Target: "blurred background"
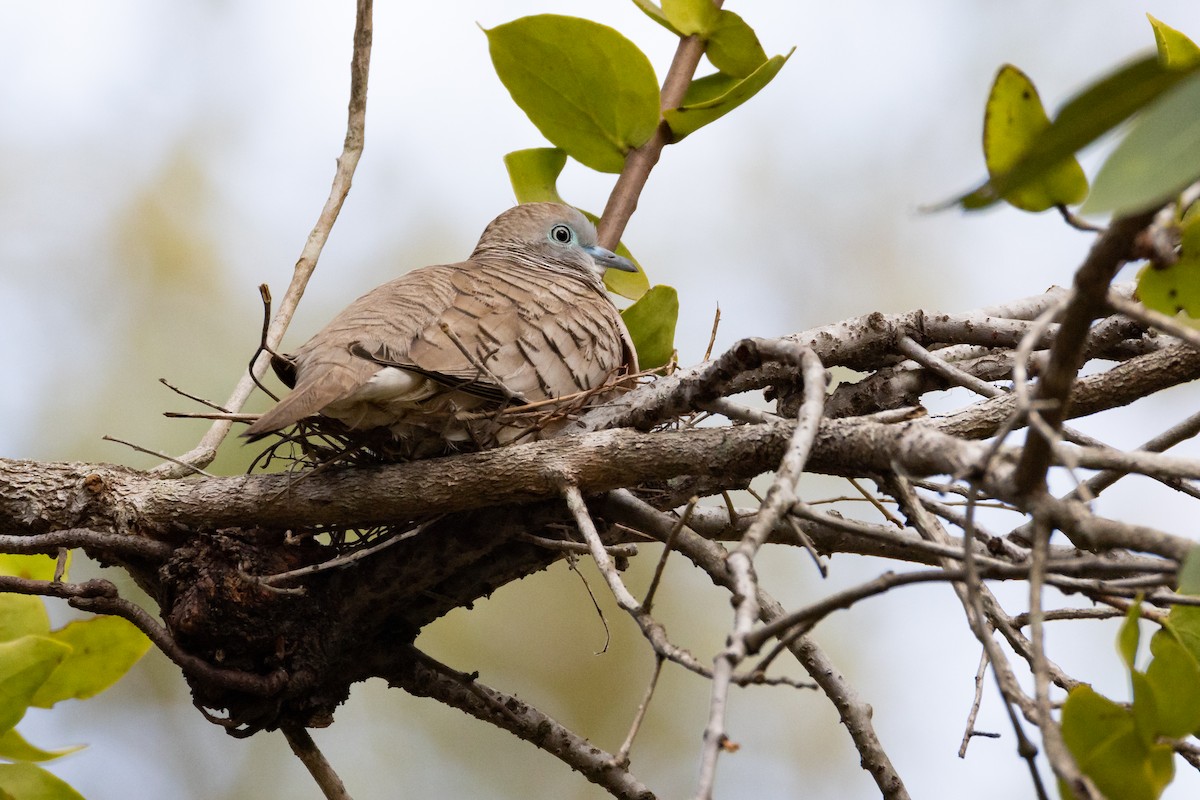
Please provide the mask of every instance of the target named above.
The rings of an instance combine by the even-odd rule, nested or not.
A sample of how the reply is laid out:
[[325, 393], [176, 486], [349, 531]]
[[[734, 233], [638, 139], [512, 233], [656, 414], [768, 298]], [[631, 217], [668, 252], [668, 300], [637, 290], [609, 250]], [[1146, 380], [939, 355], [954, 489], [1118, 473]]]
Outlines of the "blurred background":
[[[100, 439], [107, 434], [162, 452], [185, 452], [203, 435], [205, 423], [164, 419], [161, 411], [200, 409], [157, 383], [159, 378], [221, 403], [259, 342], [261, 281], [281, 292], [326, 195], [344, 132], [353, 8], [352, 2], [63, 0], [0, 5], [0, 361], [7, 370], [0, 402], [0, 456], [36, 459], [102, 460], [149, 468], [158, 460]], [[744, 336], [783, 334], [873, 311], [964, 310], [1032, 294], [1069, 279], [1090, 241], [1051, 214], [1034, 216], [1003, 209], [971, 216], [918, 210], [973, 186], [984, 175], [979, 140], [985, 96], [998, 65], [1012, 61], [1032, 77], [1051, 110], [1089, 79], [1154, 46], [1145, 12], [1200, 38], [1200, 7], [1192, 0], [936, 0], [907, 4], [848, 1], [836, 3], [728, 3], [757, 30], [769, 55], [798, 49], [776, 80], [746, 106], [665, 152], [624, 238], [654, 280], [678, 287], [682, 307], [677, 346], [685, 366], [702, 357], [717, 304], [722, 314], [717, 350]], [[480, 28], [541, 11], [582, 15], [613, 26], [641, 45], [664, 75], [675, 41], [628, 3], [465, 0], [454, 3], [380, 3], [376, 9], [366, 148], [354, 186], [286, 342], [294, 348], [359, 293], [412, 267], [465, 258], [487, 221], [514, 202], [500, 157], [544, 142], [494, 77]], [[877, 731], [914, 797], [1012, 798], [1033, 795], [999, 700], [989, 682], [978, 726], [1002, 736], [974, 741], [964, 761], [957, 758], [979, 653], [948, 586], [901, 589], [828, 619], [814, 634], [874, 710]], [[609, 751], [619, 747], [653, 666], [649, 650], [585, 565], [613, 633], [610, 643], [580, 578], [560, 563], [428, 628], [419, 641], [433, 656], [531, 702]], [[37, 745], [91, 744], [51, 768], [90, 799], [318, 797], [318, 791], [277, 733], [234, 741], [194, 711], [177, 668], [153, 652], [124, 681], [96, 700], [29, 714], [20, 729]], [[358, 686], [332, 727], [315, 735], [357, 800], [400, 797], [599, 798], [605, 795], [542, 751], [460, 714], [372, 682]], [[741, 751], [720, 761], [719, 798], [866, 798], [878, 795], [828, 701], [814, 692], [752, 687], [735, 693], [729, 728]], [[633, 753], [633, 771], [664, 797], [687, 797], [694, 787], [709, 686], [693, 675], [668, 667]], [[656, 608], [674, 640], [707, 661], [722, 643], [730, 608], [704, 577], [675, 558]], [[787, 604], [802, 603], [878, 574], [884, 565], [840, 555], [823, 583], [804, 555], [771, 548], [759, 559], [764, 586]], [[1118, 700], [1128, 698], [1110, 624], [1060, 624], [1049, 631], [1050, 656]], [[1133, 412], [1084, 421], [1078, 427], [1128, 447], [1194, 410], [1196, 391], [1186, 387], [1154, 397]], [[1189, 535], [1194, 515], [1164, 489], [1128, 480], [1099, 509]], [[613, 180], [574, 165], [563, 176], [561, 192], [576, 204], [599, 212]], [[241, 472], [254, 452], [232, 441], [212, 469]], [[643, 591], [658, 551], [645, 547], [626, 579]], [[808, 499], [846, 494], [845, 484], [805, 479], [800, 489]], [[1168, 798], [1196, 797], [1200, 782], [1183, 766]], [[1020, 587], [999, 587], [1012, 612], [1026, 607]]]

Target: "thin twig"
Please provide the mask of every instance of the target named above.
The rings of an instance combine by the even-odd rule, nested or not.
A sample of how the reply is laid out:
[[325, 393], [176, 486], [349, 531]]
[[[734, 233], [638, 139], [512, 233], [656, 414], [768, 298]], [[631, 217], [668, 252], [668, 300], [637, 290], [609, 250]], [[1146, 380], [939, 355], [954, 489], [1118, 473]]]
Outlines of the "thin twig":
[[667, 637], [665, 628], [646, 611], [625, 586], [605, 549], [578, 487], [570, 483], [564, 483], [560, 489], [578, 528], [589, 546], [592, 557], [619, 606], [633, 618], [657, 654], [705, 677], [710, 675], [707, 669], [688, 652], [671, 643]]
[[293, 724], [283, 724], [281, 729], [292, 751], [308, 770], [321, 790], [326, 800], [352, 800], [343, 783], [304, 726]]
[[654, 694], [664, 661], [661, 655], [655, 653], [655, 665], [642, 700], [639, 705], [627, 735], [619, 750], [613, 757], [613, 764], [617, 767], [626, 767], [629, 763], [629, 757], [633, 742], [643, 722], [651, 700]]
[[[266, 338], [270, 349], [277, 349], [293, 316], [350, 189], [352, 178], [364, 148], [367, 89], [371, 48], [373, 34], [372, 13], [373, 0], [357, 0], [346, 134], [328, 198], [302, 250], [289, 285], [280, 303]], [[217, 420], [195, 448], [155, 470], [157, 474], [179, 476], [181, 462], [196, 467], [206, 467], [215, 457], [217, 449], [232, 427], [230, 420]], [[232, 412], [239, 412], [269, 365], [270, 355], [264, 352], [258, 358], [250, 371], [241, 378], [223, 407]]]

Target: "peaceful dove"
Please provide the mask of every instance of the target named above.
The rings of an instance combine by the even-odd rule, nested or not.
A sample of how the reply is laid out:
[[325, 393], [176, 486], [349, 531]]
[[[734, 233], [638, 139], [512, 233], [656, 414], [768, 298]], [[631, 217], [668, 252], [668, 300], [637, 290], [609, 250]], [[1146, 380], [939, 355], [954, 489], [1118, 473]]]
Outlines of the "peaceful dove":
[[[612, 396], [617, 386], [637, 371], [637, 359], [629, 335], [601, 280], [606, 269], [637, 271], [631, 262], [597, 245], [594, 225], [576, 209], [559, 204], [533, 203], [510, 208], [488, 225], [467, 261], [416, 269], [361, 296], [291, 356], [275, 357], [276, 371], [294, 390], [242, 434], [253, 441], [317, 413], [335, 419], [354, 430], [387, 429], [409, 458], [499, 445], [525, 438], [544, 438], [564, 427], [569, 413]], [[506, 413], [508, 409], [542, 401], [535, 413]]]

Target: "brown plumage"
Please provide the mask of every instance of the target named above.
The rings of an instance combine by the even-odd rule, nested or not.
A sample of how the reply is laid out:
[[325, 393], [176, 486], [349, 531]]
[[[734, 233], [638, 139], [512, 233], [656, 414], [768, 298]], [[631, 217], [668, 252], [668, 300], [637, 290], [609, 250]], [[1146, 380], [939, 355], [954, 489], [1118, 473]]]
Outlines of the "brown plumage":
[[[442, 450], [495, 446], [524, 437], [541, 437], [560, 427], [563, 415], [596, 400], [597, 392], [539, 407], [539, 414], [508, 414], [505, 409], [609, 387], [637, 370], [636, 357], [620, 315], [604, 290], [601, 276], [606, 268], [633, 270], [631, 263], [597, 246], [594, 226], [578, 211], [565, 205], [541, 203], [515, 206], [488, 225], [468, 261], [418, 269], [382, 285], [356, 300], [280, 366], [282, 374], [294, 376], [294, 390], [242, 434], [254, 440], [316, 414], [334, 418], [355, 430], [387, 428], [399, 442], [411, 441], [410, 455], [425, 455]], [[546, 424], [552, 413], [560, 422]]]

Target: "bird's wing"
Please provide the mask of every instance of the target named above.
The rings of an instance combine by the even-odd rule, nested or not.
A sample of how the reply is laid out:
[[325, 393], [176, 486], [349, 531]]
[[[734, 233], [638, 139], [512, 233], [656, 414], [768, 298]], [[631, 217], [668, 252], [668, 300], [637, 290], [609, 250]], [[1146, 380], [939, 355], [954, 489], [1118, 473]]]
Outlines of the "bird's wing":
[[449, 279], [463, 265], [443, 265], [414, 270], [367, 293], [352, 303], [295, 353], [295, 389], [251, 425], [242, 435], [254, 440], [319, 412], [329, 404], [345, 398], [367, 383], [380, 367], [351, 353], [350, 346], [359, 341], [385, 345], [393, 352], [402, 354], [421, 330], [439, 318], [454, 299], [456, 292]]
[[439, 318], [424, 327], [410, 345], [403, 360], [427, 374], [452, 376], [463, 390], [482, 396], [495, 396], [497, 388], [504, 398], [536, 401], [601, 387], [624, 364], [623, 327], [618, 312], [605, 295], [584, 281], [561, 273], [514, 264], [487, 264], [453, 273], [450, 280], [456, 294]]

